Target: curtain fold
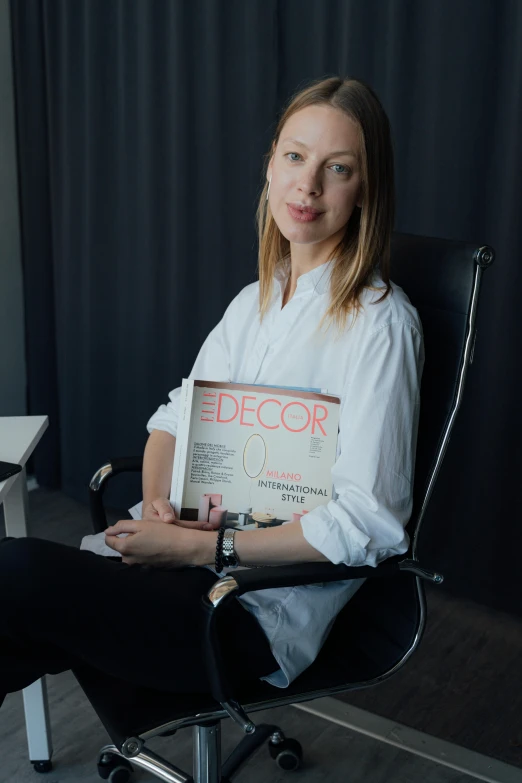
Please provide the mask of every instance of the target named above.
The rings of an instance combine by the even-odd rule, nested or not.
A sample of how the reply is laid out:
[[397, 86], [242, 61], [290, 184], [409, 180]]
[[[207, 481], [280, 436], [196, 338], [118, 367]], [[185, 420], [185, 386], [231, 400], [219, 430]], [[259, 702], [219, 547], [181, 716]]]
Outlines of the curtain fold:
[[[336, 74], [359, 77], [374, 87], [391, 119], [396, 159], [399, 231], [488, 243], [497, 250], [497, 261], [484, 277], [476, 349], [461, 410], [422, 535], [420, 548], [427, 561], [447, 574], [446, 588], [496, 607], [521, 613], [522, 579], [506, 580], [505, 572], [517, 573], [522, 536], [515, 494], [522, 467], [519, 445], [521, 424], [518, 382], [522, 337], [519, 319], [522, 171], [522, 5], [516, 0], [320, 0], [190, 0], [74, 0], [11, 0], [20, 171], [30, 413], [49, 413], [51, 428], [34, 456], [38, 481], [85, 501], [90, 475], [110, 456], [141, 453], [146, 439], [145, 421], [189, 371], [200, 345], [237, 291], [256, 278], [257, 245], [254, 214], [263, 182], [261, 164], [284, 102], [312, 78]], [[139, 480], [110, 489], [113, 504], [123, 506], [139, 500]]]

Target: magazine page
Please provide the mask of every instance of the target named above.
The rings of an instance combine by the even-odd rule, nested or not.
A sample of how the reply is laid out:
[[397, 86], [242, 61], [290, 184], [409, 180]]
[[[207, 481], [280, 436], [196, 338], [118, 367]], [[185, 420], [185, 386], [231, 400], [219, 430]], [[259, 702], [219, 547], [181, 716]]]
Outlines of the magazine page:
[[216, 521], [241, 528], [266, 527], [300, 519], [301, 515], [332, 499], [331, 469], [336, 459], [340, 399], [332, 395], [290, 388], [198, 381], [192, 381], [191, 404], [184, 406], [190, 419], [183, 429], [184, 443], [179, 443], [180, 451], [185, 454], [183, 475], [173, 476], [173, 486], [178, 485], [178, 507], [181, 518], [204, 521]]

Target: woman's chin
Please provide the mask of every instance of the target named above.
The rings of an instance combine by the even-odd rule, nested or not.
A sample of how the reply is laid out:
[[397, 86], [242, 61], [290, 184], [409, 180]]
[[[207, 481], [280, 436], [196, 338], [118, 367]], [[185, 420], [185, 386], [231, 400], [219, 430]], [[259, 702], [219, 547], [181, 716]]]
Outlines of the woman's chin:
[[282, 236], [290, 242], [297, 243], [307, 243], [313, 236], [313, 241], [317, 241], [318, 237], [318, 233], [313, 222], [311, 223], [304, 223], [300, 224], [294, 223], [289, 227], [286, 223], [283, 225], [277, 224]]

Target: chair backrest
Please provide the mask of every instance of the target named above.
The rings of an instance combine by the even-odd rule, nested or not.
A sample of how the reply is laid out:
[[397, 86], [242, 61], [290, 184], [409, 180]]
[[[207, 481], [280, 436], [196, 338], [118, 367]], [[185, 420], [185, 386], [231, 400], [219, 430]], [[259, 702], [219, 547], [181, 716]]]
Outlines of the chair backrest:
[[[461, 400], [467, 368], [472, 358], [476, 316], [482, 271], [494, 261], [494, 251], [488, 246], [478, 246], [470, 243], [395, 233], [392, 239], [390, 279], [402, 287], [419, 313], [423, 328], [425, 353], [425, 362], [421, 386], [421, 406], [415, 466], [413, 508], [408, 530], [412, 540], [412, 555], [415, 556], [418, 532], [442, 461]], [[327, 668], [339, 678], [344, 666], [352, 683], [359, 687], [363, 679], [370, 683], [389, 675], [402, 665], [417, 647], [425, 626], [425, 601], [422, 581], [408, 573], [392, 579], [367, 581], [340, 613], [315, 669]], [[348, 627], [353, 656], [348, 666], [342, 661], [343, 649], [340, 639]]]
[[472, 360], [476, 328], [475, 324], [482, 271], [494, 261], [494, 250], [488, 246], [479, 246], [468, 242], [394, 233], [392, 239], [390, 279], [402, 288], [418, 311], [423, 327], [425, 351], [425, 362], [421, 387], [421, 406], [415, 468], [413, 512], [407, 529], [413, 541], [413, 554], [415, 554], [418, 532], [444, 456], [455, 417], [461, 401], [467, 368]]

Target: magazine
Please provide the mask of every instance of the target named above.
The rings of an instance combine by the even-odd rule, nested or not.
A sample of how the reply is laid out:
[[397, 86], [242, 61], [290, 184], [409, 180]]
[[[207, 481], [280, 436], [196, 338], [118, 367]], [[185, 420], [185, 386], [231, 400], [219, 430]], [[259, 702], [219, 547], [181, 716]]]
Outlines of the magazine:
[[242, 529], [273, 526], [300, 519], [306, 513], [332, 499], [331, 469], [336, 459], [339, 419], [340, 397], [329, 395], [326, 390], [183, 379], [170, 499], [178, 519], [208, 521]]

